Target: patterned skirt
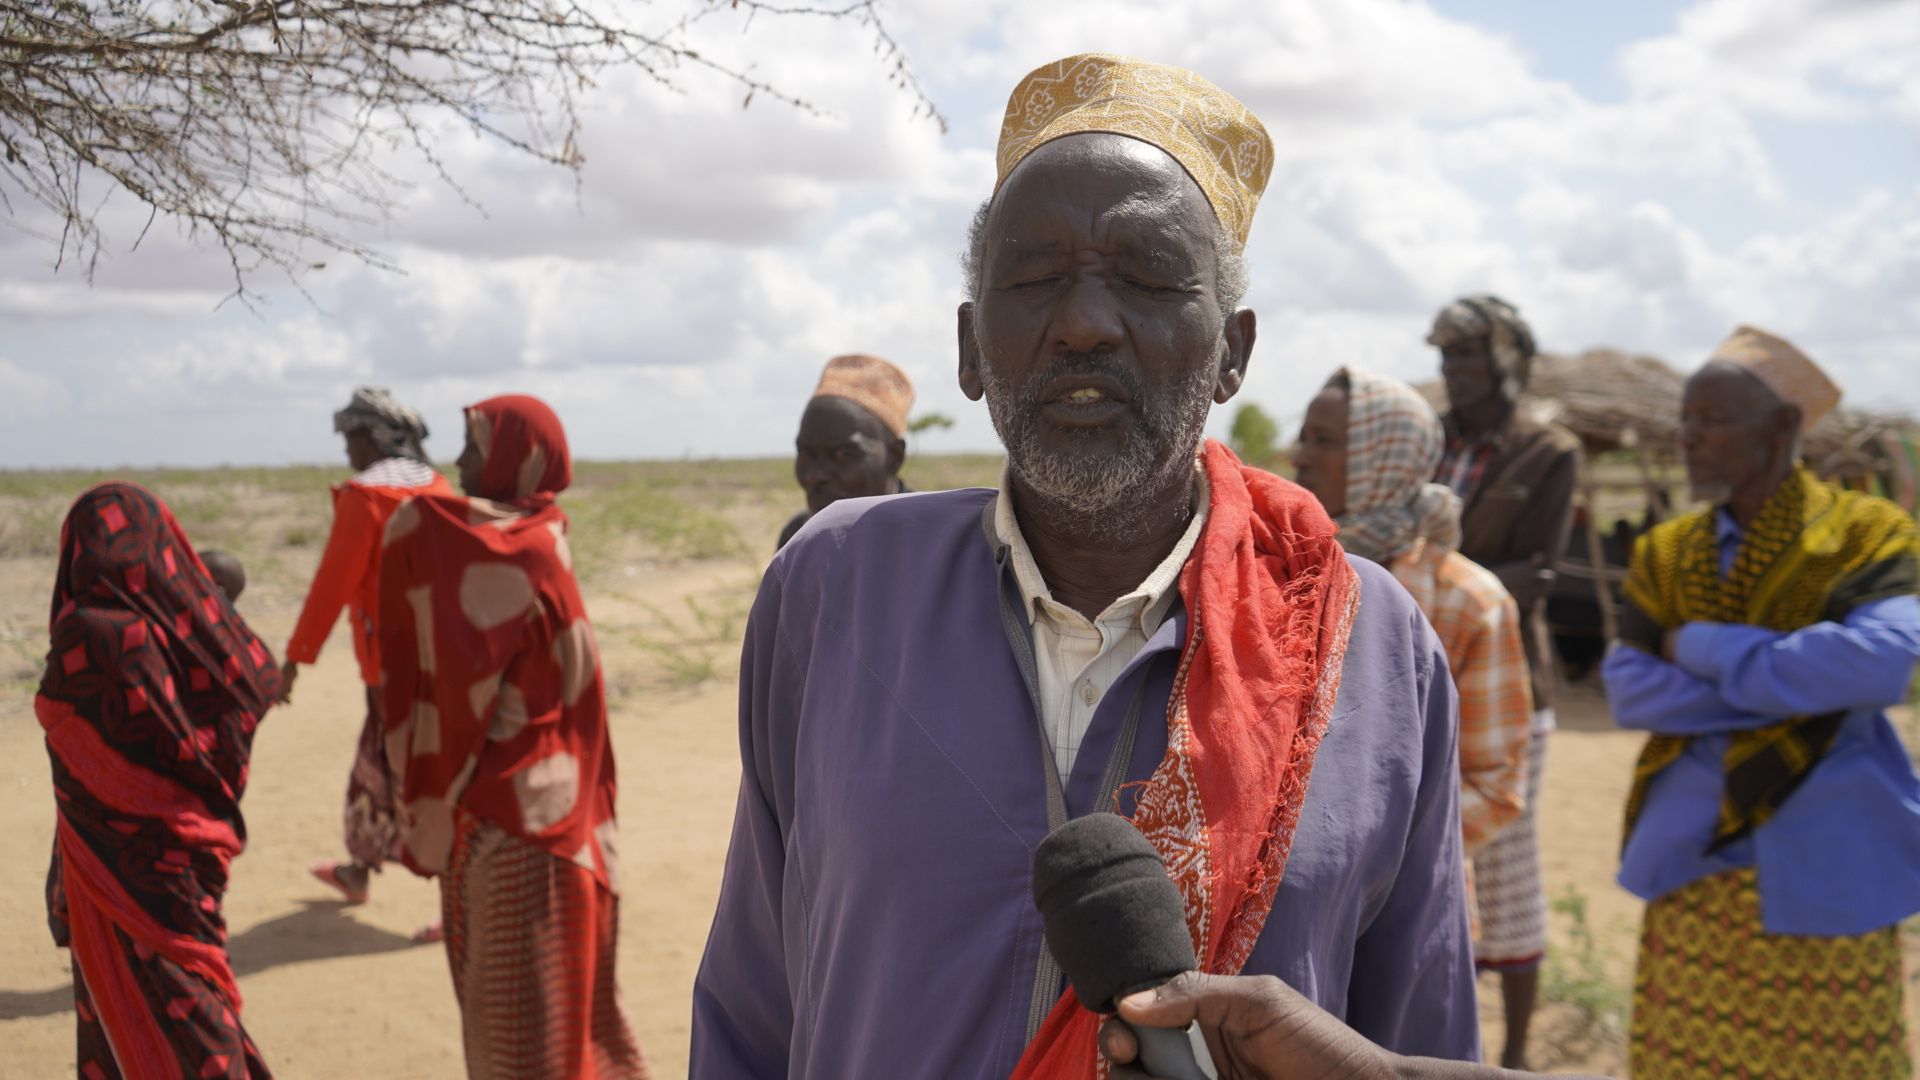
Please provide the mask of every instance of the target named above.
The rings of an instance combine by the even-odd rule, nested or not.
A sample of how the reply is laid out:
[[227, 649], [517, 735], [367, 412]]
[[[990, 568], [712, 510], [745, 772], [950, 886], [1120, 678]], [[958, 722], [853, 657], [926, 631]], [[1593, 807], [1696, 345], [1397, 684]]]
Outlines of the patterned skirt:
[[455, 990], [460, 1007], [469, 1080], [649, 1080], [650, 1070], [625, 1013], [615, 978], [618, 900], [588, 872], [467, 813], [461, 815], [448, 871], [440, 877], [446, 939]]
[[1547, 910], [1537, 836], [1537, 813], [1549, 731], [1537, 730], [1532, 734], [1526, 763], [1525, 808], [1522, 815], [1507, 825], [1472, 859], [1472, 881], [1477, 933], [1475, 944], [1476, 966], [1483, 970], [1522, 971], [1538, 968], [1544, 956], [1547, 936]]
[[[174, 1065], [181, 1076], [211, 1080], [270, 1080], [272, 1075], [254, 1042], [240, 1022], [234, 1003], [201, 978], [157, 954], [142, 951], [123, 935], [116, 933], [128, 971], [142, 998], [132, 1006], [149, 1009], [176, 1058]], [[73, 964], [73, 985], [77, 1023], [76, 1074], [83, 1080], [118, 1080], [155, 1075], [165, 1070], [161, 1063], [144, 1060], [123, 1068], [118, 1061], [112, 1037], [77, 956]]]
[[344, 846], [355, 865], [377, 870], [389, 859], [397, 856], [400, 834], [394, 802], [394, 784], [386, 757], [383, 709], [377, 688], [367, 687], [367, 712], [349, 776], [343, 815]]
[[1887, 1080], [1912, 1076], [1904, 1012], [1902, 962], [1897, 927], [1854, 937], [1816, 937], [1765, 933], [1761, 921], [1755, 871], [1747, 869], [1704, 878], [1654, 901], [1645, 909], [1630, 1030], [1630, 1074], [1637, 1080], [1719, 1080], [1730, 1078]]

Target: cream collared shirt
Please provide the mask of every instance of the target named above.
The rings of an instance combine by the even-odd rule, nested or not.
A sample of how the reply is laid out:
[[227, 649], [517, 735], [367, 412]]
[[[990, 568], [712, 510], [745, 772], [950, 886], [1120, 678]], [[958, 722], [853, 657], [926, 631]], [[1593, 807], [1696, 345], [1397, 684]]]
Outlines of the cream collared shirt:
[[1093, 620], [1053, 599], [1018, 525], [1010, 497], [1010, 475], [1004, 468], [993, 519], [997, 538], [1006, 546], [1032, 629], [1042, 719], [1062, 781], [1069, 775], [1083, 739], [1106, 692], [1161, 625], [1178, 594], [1175, 587], [1180, 572], [1196, 546], [1210, 508], [1210, 485], [1196, 462], [1194, 514], [1188, 528], [1165, 559], [1138, 586], [1115, 600]]

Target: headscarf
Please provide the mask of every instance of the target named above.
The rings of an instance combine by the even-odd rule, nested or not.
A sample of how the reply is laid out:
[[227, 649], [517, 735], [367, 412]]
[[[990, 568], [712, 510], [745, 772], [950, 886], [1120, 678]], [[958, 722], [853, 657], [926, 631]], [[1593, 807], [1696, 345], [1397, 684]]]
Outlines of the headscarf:
[[858, 354], [837, 356], [827, 363], [813, 397], [840, 397], [859, 405], [872, 414], [898, 438], [907, 433], [909, 415], [914, 399], [913, 384], [898, 367], [881, 358]]
[[79, 497], [63, 525], [50, 628], [51, 649], [35, 707], [53, 763], [59, 818], [47, 899], [56, 940], [71, 947], [120, 1061], [171, 1062], [175, 1058], [128, 957], [133, 951], [162, 957], [200, 979], [211, 1007], [238, 1013], [241, 998], [226, 956], [221, 904], [231, 860], [245, 845], [239, 803], [246, 784], [252, 737], [280, 684], [273, 657], [218, 589], [168, 508], [140, 486], [118, 482], [100, 485]]
[[457, 807], [587, 870], [612, 889], [613, 767], [598, 649], [572, 569], [567, 518], [554, 498], [570, 481], [570, 454], [558, 419], [543, 402], [518, 395], [489, 399], [467, 409], [470, 430], [486, 462], [476, 496], [420, 495], [403, 504], [388, 525], [382, 557], [378, 632], [386, 682], [387, 754], [397, 774], [407, 863], [419, 872], [438, 873], [448, 868]]
[[1159, 148], [1179, 162], [1206, 196], [1218, 220], [1241, 248], [1245, 246], [1254, 214], [1273, 167], [1272, 141], [1259, 119], [1239, 101], [1199, 75], [1183, 69], [1115, 55], [1088, 53], [1068, 57], [1038, 68], [1021, 80], [1010, 96], [998, 142], [995, 192], [1027, 156], [1046, 143], [1073, 134], [1104, 132], [1129, 136]]
[[523, 506], [547, 502], [570, 486], [572, 476], [569, 446], [559, 418], [546, 403], [528, 395], [502, 395], [469, 407], [465, 412], [469, 433], [484, 460], [480, 491], [468, 494]]
[[1738, 365], [1764, 383], [1784, 402], [1798, 407], [1802, 414], [1802, 431], [1809, 430], [1836, 407], [1842, 396], [1839, 388], [1808, 356], [1784, 338], [1753, 326], [1741, 325], [1715, 349], [1709, 359]]
[[401, 403], [385, 388], [363, 386], [355, 390], [348, 405], [334, 414], [334, 430], [341, 435], [363, 430], [368, 433], [383, 456], [404, 458], [424, 463], [428, 461], [422, 444], [429, 431], [421, 415], [415, 410]]
[[1445, 433], [1432, 408], [1416, 390], [1400, 381], [1355, 368], [1343, 368], [1329, 384], [1334, 386], [1344, 379], [1349, 389], [1346, 510], [1338, 519], [1340, 543], [1350, 552], [1385, 565], [1421, 540], [1445, 550], [1458, 549], [1462, 500], [1445, 485], [1430, 482], [1444, 451]]
[[139, 745], [125, 748], [144, 764], [178, 780], [204, 798], [237, 806], [254, 725], [267, 710], [280, 684], [275, 660], [216, 585], [169, 509], [142, 486], [112, 481], [85, 492], [72, 507], [62, 529], [60, 559], [52, 601], [51, 633], [56, 646], [40, 690], [40, 700], [86, 715], [116, 733], [127, 733], [126, 716], [150, 716]]
[[1493, 294], [1481, 294], [1461, 298], [1444, 307], [1437, 316], [1426, 342], [1440, 349], [1457, 342], [1479, 338], [1487, 339], [1502, 393], [1509, 400], [1516, 400], [1528, 385], [1536, 344], [1530, 328], [1513, 305]]

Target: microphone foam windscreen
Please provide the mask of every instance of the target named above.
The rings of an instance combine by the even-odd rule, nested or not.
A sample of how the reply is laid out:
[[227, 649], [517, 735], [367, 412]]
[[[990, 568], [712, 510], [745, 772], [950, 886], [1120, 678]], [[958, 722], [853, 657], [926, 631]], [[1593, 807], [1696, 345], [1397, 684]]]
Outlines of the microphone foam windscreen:
[[1106, 812], [1071, 820], [1048, 835], [1034, 853], [1033, 896], [1044, 921], [1046, 942], [1084, 1006], [1098, 1012], [1112, 1012], [1116, 998], [1156, 985], [1197, 966], [1181, 896], [1151, 843], [1125, 818]]

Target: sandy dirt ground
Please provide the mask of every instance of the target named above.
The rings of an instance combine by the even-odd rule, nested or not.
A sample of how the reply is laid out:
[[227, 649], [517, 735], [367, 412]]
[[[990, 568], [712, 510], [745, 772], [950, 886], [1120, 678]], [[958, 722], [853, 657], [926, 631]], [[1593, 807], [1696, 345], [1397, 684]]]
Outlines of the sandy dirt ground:
[[[311, 860], [339, 855], [340, 799], [362, 712], [362, 694], [345, 642], [335, 640], [320, 663], [303, 673], [293, 705], [273, 712], [260, 730], [246, 801], [250, 847], [237, 862], [227, 901], [232, 956], [245, 994], [245, 1022], [279, 1076], [375, 1079], [460, 1076], [458, 1020], [441, 948], [411, 944], [410, 934], [438, 910], [437, 888], [396, 868], [377, 879], [369, 905], [346, 908], [307, 875]], [[623, 865], [622, 984], [643, 1044], [662, 1078], [686, 1074], [690, 990], [717, 891], [738, 776], [734, 684], [738, 630], [756, 578], [755, 542], [723, 557], [652, 561], [617, 552], [589, 582], [588, 599], [606, 653], [620, 768]], [[1562, 726], [1549, 751], [1541, 830], [1550, 895], [1582, 901], [1593, 945], [1581, 946], [1567, 911], [1554, 915], [1558, 1000], [1545, 1004], [1536, 1028], [1536, 1067], [1620, 1071], [1619, 1008], [1630, 979], [1638, 903], [1611, 883], [1624, 790], [1638, 739], [1609, 729], [1602, 700], [1578, 691], [1562, 707]], [[72, 1076], [74, 1022], [67, 957], [46, 936], [42, 887], [53, 822], [48, 768], [31, 705], [52, 570], [50, 558], [40, 553], [0, 558], [0, 640], [12, 649], [0, 686], [0, 954], [0, 1078]], [[317, 553], [302, 524], [299, 546], [276, 545], [241, 607], [269, 643], [284, 643]], [[724, 515], [744, 537], [772, 536], [787, 497], [774, 485], [761, 506], [751, 499]], [[1481, 986], [1489, 1046], [1498, 1046], [1498, 995], [1490, 978]], [[253, 529], [286, 538], [296, 526], [282, 522]]]

